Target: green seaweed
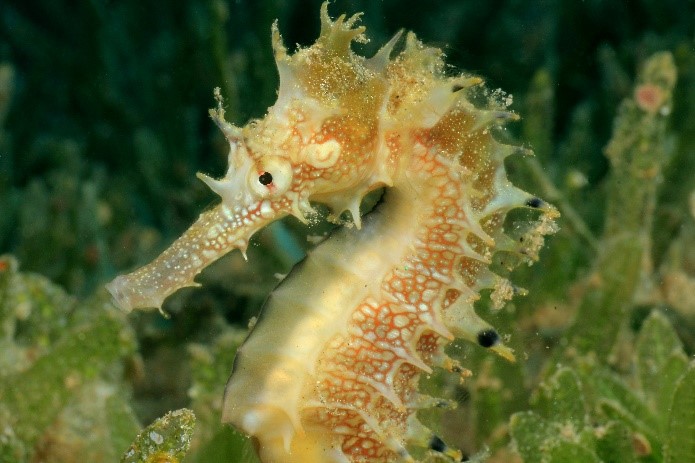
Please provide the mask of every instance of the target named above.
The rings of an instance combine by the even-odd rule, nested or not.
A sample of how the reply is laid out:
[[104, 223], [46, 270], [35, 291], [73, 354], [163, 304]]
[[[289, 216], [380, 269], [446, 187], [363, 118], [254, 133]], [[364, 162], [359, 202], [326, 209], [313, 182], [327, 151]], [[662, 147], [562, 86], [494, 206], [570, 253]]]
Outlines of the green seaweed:
[[[684, 449], [680, 456], [684, 461], [695, 454], [691, 452], [691, 433], [687, 429], [687, 418], [675, 416], [693, 408], [691, 403], [682, 403], [677, 413], [673, 407], [675, 400], [691, 400], [678, 396], [675, 391], [687, 377], [687, 362], [682, 342], [662, 312], [654, 311], [642, 322], [640, 332], [629, 342], [627, 332], [638, 301], [650, 297], [645, 294], [653, 283], [652, 232], [658, 194], [664, 168], [672, 156], [672, 136], [668, 131], [668, 117], [672, 111], [671, 97], [677, 77], [672, 55], [659, 52], [645, 62], [633, 94], [620, 105], [614, 126], [613, 137], [605, 149], [612, 168], [609, 180], [604, 235], [596, 259], [595, 269], [584, 289], [573, 324], [566, 331], [562, 344], [556, 348], [553, 362], [546, 368], [545, 377], [537, 389], [533, 411], [515, 415], [511, 421], [511, 433], [515, 447], [526, 461], [564, 461], [671, 461], [673, 449]], [[553, 430], [540, 435], [534, 432], [532, 426]], [[588, 438], [579, 445], [577, 441], [580, 435]], [[675, 420], [681, 424], [677, 427], [670, 426]], [[563, 362], [569, 366], [558, 367]]]
[[[668, 117], [672, 111], [672, 94], [676, 79], [676, 71], [672, 56], [667, 53], [659, 53], [650, 58], [644, 65], [635, 93], [647, 87], [659, 96], [654, 108], [644, 109], [635, 97], [626, 98], [620, 106], [614, 125], [613, 136], [604, 150], [612, 165], [609, 179], [604, 233], [591, 281], [577, 310], [576, 321], [566, 335], [573, 355], [585, 355], [590, 352], [605, 359], [610, 354], [638, 293], [639, 286], [644, 284], [650, 264], [651, 232], [658, 186], [661, 182], [663, 167], [670, 158], [669, 148]], [[606, 316], [614, 322], [608, 325], [590, 322]]]
[[0, 342], [3, 348], [0, 388], [0, 420], [3, 424], [3, 438], [0, 442], [1, 461], [18, 462], [41, 457], [44, 462], [71, 462], [77, 452], [96, 461], [107, 461], [116, 457], [140, 426], [128, 401], [127, 388], [120, 378], [124, 370], [124, 360], [135, 353], [135, 338], [123, 315], [101, 295], [83, 302], [77, 301], [42, 276], [19, 272], [16, 260], [8, 256], [0, 256], [0, 321], [4, 330]]
[[195, 425], [195, 416], [191, 410], [185, 409], [179, 409], [168, 413], [143, 429], [137, 436], [129, 448], [123, 455], [120, 463], [156, 463], [161, 462], [176, 463], [181, 462], [189, 449]]
[[673, 463], [680, 461], [685, 461], [695, 455], [695, 406], [695, 398], [693, 392], [695, 385], [695, 367], [692, 364], [678, 380], [673, 395], [673, 399], [668, 410], [670, 410], [666, 435], [664, 462]]
[[[685, 356], [673, 329], [659, 312], [653, 312], [647, 319], [635, 341], [631, 375], [620, 375], [605, 365], [586, 363], [575, 368], [561, 367], [538, 387], [532, 411], [516, 413], [511, 420], [511, 433], [514, 445], [525, 461], [546, 461], [545, 451], [561, 444], [571, 446], [561, 452], [574, 452], [578, 444], [584, 449], [575, 457], [580, 459], [593, 458], [586, 461], [638, 461], [642, 462], [685, 461], [693, 454], [692, 426], [693, 404], [691, 384], [693, 368], [684, 360]], [[644, 365], [648, 365], [656, 373], [648, 376], [650, 382], [644, 382]], [[643, 348], [648, 339], [652, 349]], [[650, 380], [657, 380], [661, 384], [653, 384]]]

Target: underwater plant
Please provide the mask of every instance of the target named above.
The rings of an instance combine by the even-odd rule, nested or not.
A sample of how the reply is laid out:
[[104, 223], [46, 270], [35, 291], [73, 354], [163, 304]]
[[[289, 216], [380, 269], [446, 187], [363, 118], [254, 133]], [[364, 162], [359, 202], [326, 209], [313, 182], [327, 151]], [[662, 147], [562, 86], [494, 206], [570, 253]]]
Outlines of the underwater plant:
[[129, 401], [128, 388], [122, 378], [130, 359], [135, 354], [136, 344], [134, 333], [123, 314], [112, 305], [104, 295], [80, 302], [43, 276], [19, 272], [17, 260], [9, 256], [0, 256], [0, 320], [2, 331], [0, 365], [0, 462], [44, 461], [73, 461], [77, 453], [92, 461], [116, 461], [140, 427]]

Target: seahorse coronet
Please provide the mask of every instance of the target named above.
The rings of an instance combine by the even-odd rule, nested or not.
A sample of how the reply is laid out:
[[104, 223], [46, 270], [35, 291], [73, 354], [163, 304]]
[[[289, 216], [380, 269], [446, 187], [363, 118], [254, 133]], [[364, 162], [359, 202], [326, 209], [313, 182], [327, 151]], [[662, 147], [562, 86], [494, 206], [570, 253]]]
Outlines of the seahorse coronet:
[[[356, 227], [342, 227], [311, 251], [305, 260], [274, 290], [238, 351], [224, 397], [223, 420], [253, 437], [262, 462], [330, 463], [414, 461], [409, 449], [421, 446], [448, 458], [460, 458], [461, 452], [451, 448], [416, 419], [419, 408], [446, 403], [418, 393], [419, 377], [439, 367], [465, 378], [472, 374], [443, 351], [456, 337], [468, 340], [513, 361], [515, 356], [494, 328], [476, 314], [474, 307], [483, 289], [493, 289], [491, 301], [496, 310], [520, 290], [492, 270], [494, 253], [503, 251], [536, 261], [543, 237], [556, 231], [554, 207], [510, 184], [503, 160], [520, 149], [498, 142], [495, 133], [503, 125], [518, 118], [498, 94], [484, 92], [479, 76], [449, 74], [441, 50], [421, 43], [412, 32], [398, 33], [369, 59], [353, 53], [350, 44], [368, 40], [357, 15], [330, 20], [326, 2], [321, 8], [321, 33], [315, 44], [289, 53], [282, 42], [277, 21], [271, 27], [272, 45], [280, 79], [278, 99], [265, 116], [240, 128], [226, 122], [219, 89], [215, 93], [219, 105], [209, 113], [229, 142], [229, 169], [221, 179], [198, 175], [222, 200], [218, 206], [202, 214], [189, 230], [151, 263], [107, 285], [123, 309], [160, 307], [166, 297], [181, 287], [195, 285], [194, 277], [214, 260], [235, 249], [244, 250], [253, 233], [288, 214], [306, 222], [317, 216], [311, 203], [327, 204], [333, 221], [348, 210]], [[539, 218], [525, 224], [522, 243], [505, 235], [504, 223], [508, 210], [523, 207], [534, 209]], [[386, 189], [379, 206], [362, 218], [358, 207], [365, 195], [379, 188]]]

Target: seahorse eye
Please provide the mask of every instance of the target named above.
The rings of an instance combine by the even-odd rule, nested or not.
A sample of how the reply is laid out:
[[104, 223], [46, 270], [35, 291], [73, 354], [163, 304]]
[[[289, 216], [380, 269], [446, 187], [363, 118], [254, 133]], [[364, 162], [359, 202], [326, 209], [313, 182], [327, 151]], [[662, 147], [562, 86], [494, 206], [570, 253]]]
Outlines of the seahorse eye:
[[259, 182], [263, 185], [267, 186], [271, 184], [273, 180], [272, 174], [268, 172], [264, 172], [260, 174], [259, 178]]
[[288, 160], [279, 156], [267, 156], [260, 159], [248, 174], [248, 184], [251, 190], [257, 197], [262, 198], [277, 196], [282, 194], [287, 191], [292, 182], [292, 168]]

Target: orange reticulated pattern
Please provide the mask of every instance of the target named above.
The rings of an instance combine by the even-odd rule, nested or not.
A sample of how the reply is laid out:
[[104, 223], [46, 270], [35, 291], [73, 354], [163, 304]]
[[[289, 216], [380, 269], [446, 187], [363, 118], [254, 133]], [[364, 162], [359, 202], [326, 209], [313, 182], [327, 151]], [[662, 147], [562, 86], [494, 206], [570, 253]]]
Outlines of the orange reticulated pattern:
[[329, 118], [322, 124], [321, 131], [314, 136], [315, 142], [320, 144], [332, 139], [341, 144], [341, 158], [342, 162], [334, 167], [345, 170], [358, 168], [365, 169], [370, 161], [370, 157], [374, 155], [378, 132], [376, 120], [371, 119], [357, 114], [349, 114]]
[[417, 409], [417, 384], [421, 373], [436, 366], [450, 335], [440, 320], [442, 311], [461, 296], [460, 291], [451, 287], [460, 276], [454, 274], [464, 269], [468, 275], [464, 282], [472, 282], [484, 265], [476, 265], [477, 260], [460, 258], [459, 245], [472, 233], [464, 227], [466, 218], [461, 199], [463, 184], [437, 158], [425, 152], [417, 162], [421, 171], [431, 179], [436, 197], [422, 218], [413, 251], [405, 255], [401, 263], [385, 276], [381, 284], [381, 300], [366, 299], [352, 312], [345, 334], [336, 336], [327, 344], [316, 365], [316, 381], [309, 385], [314, 406], [304, 410], [303, 418], [306, 423], [331, 429], [342, 450], [351, 461], [387, 462], [397, 460], [399, 449], [388, 443], [390, 437], [405, 436], [409, 418]]

